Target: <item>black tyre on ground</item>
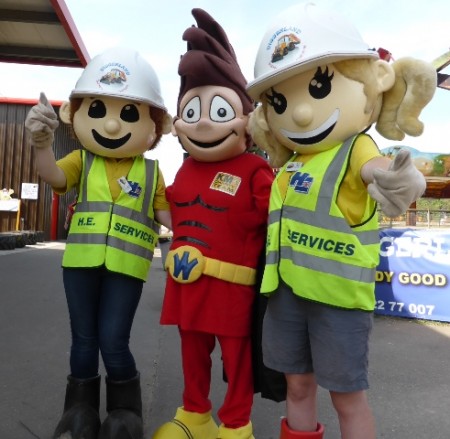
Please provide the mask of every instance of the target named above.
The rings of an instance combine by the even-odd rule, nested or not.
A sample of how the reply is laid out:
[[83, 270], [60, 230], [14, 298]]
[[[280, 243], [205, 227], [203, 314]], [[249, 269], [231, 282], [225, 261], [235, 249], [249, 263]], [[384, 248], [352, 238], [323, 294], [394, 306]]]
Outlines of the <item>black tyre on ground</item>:
[[0, 233], [0, 250], [14, 250], [16, 247], [16, 236], [12, 233]]

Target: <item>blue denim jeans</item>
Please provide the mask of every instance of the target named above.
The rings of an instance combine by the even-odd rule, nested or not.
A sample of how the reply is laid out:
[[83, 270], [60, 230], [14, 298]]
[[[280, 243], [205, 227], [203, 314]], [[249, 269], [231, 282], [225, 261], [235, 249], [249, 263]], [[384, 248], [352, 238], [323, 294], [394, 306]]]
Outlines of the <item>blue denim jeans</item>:
[[112, 380], [125, 380], [135, 377], [137, 373], [135, 361], [129, 347], [130, 333], [136, 310], [140, 300], [143, 284], [141, 280], [110, 272], [103, 268], [82, 269], [63, 268], [63, 278], [70, 318], [72, 341], [70, 360], [71, 375], [77, 378], [86, 379], [97, 375], [99, 366], [99, 351], [101, 354], [108, 377]]

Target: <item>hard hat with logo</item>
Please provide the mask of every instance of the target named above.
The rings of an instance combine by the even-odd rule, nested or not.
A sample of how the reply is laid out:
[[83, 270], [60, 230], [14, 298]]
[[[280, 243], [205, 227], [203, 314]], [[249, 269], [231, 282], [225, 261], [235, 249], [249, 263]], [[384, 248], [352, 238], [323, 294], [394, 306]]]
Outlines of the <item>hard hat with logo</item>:
[[257, 55], [254, 68], [255, 79], [248, 84], [247, 91], [252, 98], [257, 100], [263, 92], [275, 84], [305, 71], [313, 69], [325, 64], [347, 59], [364, 58], [379, 58], [378, 53], [364, 42], [355, 27], [344, 17], [337, 13], [328, 11], [308, 2], [293, 6], [280, 13], [272, 22], [262, 40]]
[[145, 103], [166, 110], [161, 94], [159, 80], [153, 68], [137, 51], [125, 48], [111, 48], [93, 58], [86, 67], [71, 93], [70, 97], [82, 97], [96, 95], [122, 98]]

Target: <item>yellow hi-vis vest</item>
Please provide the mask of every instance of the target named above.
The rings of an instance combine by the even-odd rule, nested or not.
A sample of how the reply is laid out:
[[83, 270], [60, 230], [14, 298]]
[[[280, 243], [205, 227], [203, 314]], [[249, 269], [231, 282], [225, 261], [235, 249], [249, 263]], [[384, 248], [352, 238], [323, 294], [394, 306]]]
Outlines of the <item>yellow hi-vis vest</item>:
[[104, 159], [87, 151], [82, 151], [83, 163], [79, 194], [74, 214], [72, 219], [62, 264], [63, 267], [80, 268], [105, 266], [108, 270], [128, 275], [146, 281], [159, 235], [159, 224], [154, 220], [153, 201], [157, 183], [157, 161], [136, 157], [127, 177], [127, 181], [139, 183], [139, 190], [133, 196], [122, 191], [114, 203], [112, 199], [105, 167]]
[[375, 302], [375, 272], [379, 257], [379, 244], [378, 221], [375, 202], [367, 195], [366, 207], [361, 224], [350, 226], [344, 217], [336, 202], [340, 186], [348, 168], [349, 161], [355, 138], [351, 138], [341, 145], [317, 155], [298, 169], [287, 163], [280, 172], [288, 172], [293, 169], [284, 201], [280, 193], [276, 178], [272, 186], [266, 256], [266, 265], [260, 293], [271, 294], [276, 290], [281, 279], [290, 286], [295, 294], [303, 298], [338, 307], [373, 311]]

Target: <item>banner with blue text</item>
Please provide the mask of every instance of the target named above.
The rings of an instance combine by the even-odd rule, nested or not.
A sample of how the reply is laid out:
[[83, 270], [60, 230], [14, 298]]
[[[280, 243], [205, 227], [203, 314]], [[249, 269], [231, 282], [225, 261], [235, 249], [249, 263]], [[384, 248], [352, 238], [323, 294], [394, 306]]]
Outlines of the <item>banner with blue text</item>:
[[380, 233], [380, 261], [376, 273], [376, 297], [375, 314], [442, 321], [450, 321], [450, 287], [449, 283], [450, 271], [450, 231], [406, 229], [382, 229]]

